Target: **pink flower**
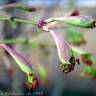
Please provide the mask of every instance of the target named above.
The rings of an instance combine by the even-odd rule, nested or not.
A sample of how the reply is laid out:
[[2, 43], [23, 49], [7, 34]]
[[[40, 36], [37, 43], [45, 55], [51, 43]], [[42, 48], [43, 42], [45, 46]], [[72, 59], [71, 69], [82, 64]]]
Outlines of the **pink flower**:
[[55, 42], [57, 49], [59, 59], [61, 64], [59, 66], [62, 71], [66, 73], [67, 73], [73, 70], [75, 66], [75, 61], [76, 61], [72, 51], [69, 45], [66, 41], [63, 36], [62, 36], [57, 32], [55, 32], [49, 28], [48, 27], [46, 21], [44, 24], [44, 21], [40, 22], [39, 25], [40, 27], [38, 28], [42, 28], [45, 32], [46, 31], [50, 32]]
[[32, 66], [23, 56], [16, 52], [8, 46], [4, 44], [0, 44], [0, 47], [7, 51], [12, 57], [18, 65], [23, 72], [26, 73], [27, 77], [28, 77], [27, 86], [29, 89], [33, 89], [37, 88], [39, 83], [35, 73], [33, 69], [32, 70]]

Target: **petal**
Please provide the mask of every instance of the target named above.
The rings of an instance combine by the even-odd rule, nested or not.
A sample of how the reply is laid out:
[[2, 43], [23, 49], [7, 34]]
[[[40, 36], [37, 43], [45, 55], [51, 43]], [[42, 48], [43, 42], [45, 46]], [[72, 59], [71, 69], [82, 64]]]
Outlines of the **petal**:
[[7, 51], [12, 57], [16, 62], [22, 71], [26, 73], [26, 74], [33, 73], [34, 73], [32, 67], [32, 65], [21, 55], [16, 52], [8, 46], [4, 44], [0, 44], [0, 48], [1, 47]]
[[67, 16], [54, 18], [50, 18], [45, 21], [48, 23], [55, 22], [59, 22], [68, 24], [79, 27], [84, 28], [92, 28], [96, 27], [96, 20], [95, 20], [88, 16], [82, 15], [78, 15], [80, 16]]
[[57, 48], [59, 58], [62, 63], [68, 62], [69, 64], [69, 60], [72, 55], [71, 49], [70, 48], [68, 44], [63, 37], [64, 36], [62, 36], [57, 32], [52, 31], [54, 30], [50, 30], [50, 32], [52, 35], [55, 41]]
[[[57, 22], [55, 21], [57, 20], [53, 20], [56, 18], [49, 18], [44, 21], [48, 23], [47, 26], [50, 26], [48, 27], [53, 28], [55, 25], [55, 27], [60, 28], [61, 25], [63, 28], [66, 27], [59, 24], [59, 26]], [[79, 16], [80, 14], [80, 12], [76, 9], [74, 10], [73, 10], [70, 12], [69, 12], [63, 16]], [[56, 25], [57, 25], [57, 26], [56, 26]]]
[[[0, 44], [0, 47], [6, 50], [12, 57], [16, 62], [22, 71], [26, 73], [28, 77], [27, 86], [29, 89], [33, 89], [37, 88], [39, 83], [33, 69], [32, 70], [32, 65], [21, 55], [16, 52], [8, 46], [4, 44]], [[35, 78], [36, 78], [36, 79], [35, 80]]]
[[87, 16], [64, 16], [66, 17], [57, 18], [54, 20], [66, 23], [72, 25], [80, 27], [88, 28], [92, 27], [90, 25], [90, 23], [93, 19], [91, 17]]

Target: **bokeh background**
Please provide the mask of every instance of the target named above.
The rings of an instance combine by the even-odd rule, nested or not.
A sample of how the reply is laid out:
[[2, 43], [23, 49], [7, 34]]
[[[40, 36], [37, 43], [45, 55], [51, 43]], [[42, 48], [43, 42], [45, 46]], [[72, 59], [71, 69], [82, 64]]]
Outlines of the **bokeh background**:
[[[0, 96], [23, 96], [21, 95], [28, 96], [78, 96], [96, 96], [96, 80], [93, 80], [90, 78], [85, 77], [83, 78], [80, 77], [80, 73], [83, 69], [85, 67], [82, 63], [80, 66], [76, 66], [75, 70], [69, 74], [65, 74], [60, 71], [58, 67], [59, 63], [60, 63], [58, 57], [56, 49], [52, 47], [48, 46], [33, 47], [26, 44], [26, 42], [22, 44], [18, 42], [19, 43], [13, 44], [7, 44], [10, 46], [18, 52], [19, 52], [25, 56], [33, 65], [33, 67], [38, 74], [39, 74], [39, 67], [42, 66], [44, 67], [46, 71], [45, 73], [47, 77], [46, 80], [41, 80], [40, 86], [35, 90], [29, 90], [25, 87], [25, 83], [27, 78], [25, 73], [22, 72], [18, 66], [10, 56], [5, 52], [1, 49], [0, 50]], [[29, 13], [31, 12], [25, 12], [15, 8], [0, 10], [0, 16], [14, 16], [17, 18], [25, 19], [30, 21], [31, 20], [39, 21], [42, 20], [52, 17], [64, 16], [66, 13], [73, 9], [77, 8], [80, 12], [83, 15], [87, 15], [96, 18], [96, 0], [0, 0], [0, 6], [7, 4], [15, 3], [19, 3], [26, 4], [29, 6], [35, 6], [38, 10], [35, 12]], [[32, 38], [37, 42], [55, 43], [54, 42], [52, 36], [48, 33], [44, 33], [37, 28], [30, 24], [27, 24], [17, 23], [17, 25], [14, 29], [9, 21], [0, 21], [0, 40], [6, 39], [10, 39], [25, 38], [32, 39]], [[96, 53], [96, 29], [88, 29], [76, 28], [84, 34], [85, 39], [87, 43], [85, 45], [79, 46], [82, 48], [90, 52], [95, 53]], [[68, 33], [63, 29], [65, 28], [57, 28], [55, 30], [61, 33], [67, 40], [66, 34]]]

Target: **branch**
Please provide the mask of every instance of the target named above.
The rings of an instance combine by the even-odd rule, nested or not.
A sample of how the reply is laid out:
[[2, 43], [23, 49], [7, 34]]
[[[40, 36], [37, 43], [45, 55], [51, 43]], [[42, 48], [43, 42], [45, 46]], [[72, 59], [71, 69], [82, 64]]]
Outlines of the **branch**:
[[25, 20], [12, 17], [6, 17], [8, 16], [4, 17], [0, 17], [0, 21], [12, 21], [16, 22], [23, 23], [31, 24], [37, 26], [36, 22], [34, 21], [29, 21]]
[[5, 9], [9, 9], [16, 8], [24, 11], [33, 12], [37, 10], [35, 9], [37, 8], [33, 7], [19, 3], [12, 3], [14, 4], [9, 4], [1, 6], [0, 5], [0, 10]]

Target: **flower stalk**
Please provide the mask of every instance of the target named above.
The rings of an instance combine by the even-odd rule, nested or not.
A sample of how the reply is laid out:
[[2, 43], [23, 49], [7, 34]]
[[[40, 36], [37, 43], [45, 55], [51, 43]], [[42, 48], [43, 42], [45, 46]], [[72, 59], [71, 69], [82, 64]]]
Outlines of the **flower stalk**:
[[32, 12], [36, 11], [36, 8], [34, 7], [29, 6], [19, 3], [15, 3], [13, 4], [9, 4], [1, 6], [0, 5], [0, 10], [4, 9], [8, 9], [15, 8], [23, 11]]
[[21, 19], [20, 19], [13, 17], [9, 17], [5, 16], [7, 17], [0, 17], [0, 21], [12, 21], [16, 22], [23, 23], [31, 24], [37, 26], [36, 22], [32, 20], [33, 21], [29, 21]]

